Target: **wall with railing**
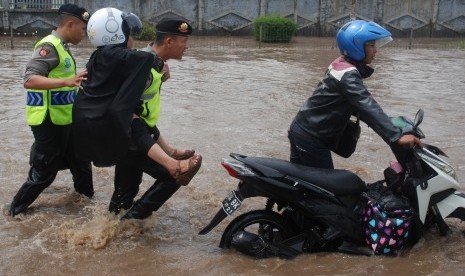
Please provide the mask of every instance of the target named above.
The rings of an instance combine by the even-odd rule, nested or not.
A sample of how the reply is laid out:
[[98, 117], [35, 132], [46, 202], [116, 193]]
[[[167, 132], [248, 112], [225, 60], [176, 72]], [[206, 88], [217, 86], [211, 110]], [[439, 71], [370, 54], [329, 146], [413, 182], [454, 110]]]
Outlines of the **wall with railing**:
[[375, 21], [389, 29], [394, 35], [407, 37], [413, 34], [424, 37], [461, 36], [465, 35], [465, 0], [459, 0], [128, 0], [0, 0], [0, 12], [2, 16], [0, 27], [6, 32], [10, 31], [22, 33], [28, 33], [48, 31], [56, 25], [56, 10], [61, 4], [71, 2], [85, 7], [91, 12], [103, 7], [110, 6], [129, 12], [134, 12], [143, 20], [154, 24], [164, 17], [173, 16], [184, 19], [193, 25], [196, 35], [252, 35], [252, 23], [256, 17], [264, 15], [278, 15], [290, 18], [297, 24], [297, 35], [308, 36], [333, 36], [338, 28], [344, 23], [354, 18], [371, 20]]
[[57, 9], [63, 4], [69, 2], [73, 2], [75, 1], [57, 0], [9, 0], [5, 1], [2, 1], [0, 8], [19, 9]]

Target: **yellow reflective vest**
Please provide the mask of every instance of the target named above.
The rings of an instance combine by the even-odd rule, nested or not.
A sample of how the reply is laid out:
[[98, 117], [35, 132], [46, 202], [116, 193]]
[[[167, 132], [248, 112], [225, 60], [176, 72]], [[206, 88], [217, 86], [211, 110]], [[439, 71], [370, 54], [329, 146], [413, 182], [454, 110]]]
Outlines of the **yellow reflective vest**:
[[[68, 125], [72, 123], [72, 108], [76, 94], [76, 87], [62, 87], [46, 90], [39, 90], [31, 89], [27, 91], [27, 102], [26, 113], [28, 125], [33, 126], [42, 124], [48, 112], [50, 116], [52, 123], [56, 125]], [[61, 79], [70, 78], [76, 75], [76, 67], [74, 59], [68, 51], [66, 51], [62, 43], [61, 39], [51, 34], [39, 41], [35, 46], [36, 50], [42, 43], [49, 43], [53, 45], [57, 51], [59, 58], [59, 64], [49, 72], [47, 77]]]
[[161, 80], [163, 74], [158, 72], [152, 68], [151, 70], [152, 80], [150, 85], [143, 93], [141, 99], [143, 103], [142, 104], [143, 110], [140, 116], [146, 123], [150, 127], [154, 127], [157, 123], [159, 118], [160, 112], [160, 90], [162, 82]]

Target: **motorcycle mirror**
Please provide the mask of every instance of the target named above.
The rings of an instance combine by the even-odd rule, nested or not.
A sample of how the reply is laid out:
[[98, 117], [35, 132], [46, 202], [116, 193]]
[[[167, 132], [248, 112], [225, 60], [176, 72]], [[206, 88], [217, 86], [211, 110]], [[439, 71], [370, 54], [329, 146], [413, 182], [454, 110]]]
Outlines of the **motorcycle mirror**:
[[416, 127], [421, 124], [421, 123], [423, 120], [424, 115], [424, 111], [421, 109], [419, 109], [416, 114], [415, 116], [414, 125]]

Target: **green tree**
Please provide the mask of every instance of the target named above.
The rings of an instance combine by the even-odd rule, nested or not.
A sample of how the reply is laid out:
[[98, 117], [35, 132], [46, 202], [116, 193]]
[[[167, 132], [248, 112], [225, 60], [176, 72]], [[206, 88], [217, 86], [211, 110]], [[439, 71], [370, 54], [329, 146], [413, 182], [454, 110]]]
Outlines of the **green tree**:
[[295, 33], [297, 29], [297, 25], [293, 21], [288, 18], [279, 16], [262, 16], [255, 19], [254, 24], [254, 35], [256, 39], [265, 42], [281, 42], [286, 43], [290, 42]]
[[141, 36], [137, 39], [139, 40], [150, 41], [155, 39], [156, 31], [156, 27], [147, 22], [143, 22], [143, 30]]

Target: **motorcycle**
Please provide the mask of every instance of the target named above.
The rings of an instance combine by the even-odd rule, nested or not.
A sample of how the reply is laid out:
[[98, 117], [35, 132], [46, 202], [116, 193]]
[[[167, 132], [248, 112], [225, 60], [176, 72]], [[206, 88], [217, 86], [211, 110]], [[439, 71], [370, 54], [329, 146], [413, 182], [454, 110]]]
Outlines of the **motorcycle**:
[[[370, 185], [348, 170], [312, 168], [278, 159], [265, 157], [251, 157], [231, 152], [232, 160], [224, 159], [221, 164], [231, 176], [240, 180], [237, 186], [222, 202], [221, 207], [208, 225], [199, 232], [202, 236], [208, 233], [227, 217], [233, 215], [247, 198], [260, 197], [266, 198], [264, 209], [248, 211], [234, 218], [227, 226], [222, 235], [219, 247], [224, 248], [234, 247], [239, 251], [260, 258], [272, 256], [291, 258], [303, 252], [338, 251], [348, 253], [371, 255], [359, 247], [347, 250], [343, 245], [347, 240], [352, 244], [366, 244], [359, 212], [361, 197], [367, 190]], [[385, 170], [385, 179], [381, 181], [387, 190], [399, 193], [408, 198], [413, 210], [413, 221], [409, 240], [413, 245], [426, 230], [435, 225], [441, 235], [445, 235], [451, 230], [444, 219], [454, 217], [465, 221], [465, 194], [459, 191], [460, 187], [455, 171], [448, 161], [445, 153], [437, 147], [425, 143], [422, 148], [416, 146], [410, 149], [393, 146], [391, 148], [402, 170], [393, 174], [387, 174], [389, 167]], [[413, 134], [422, 140], [425, 136], [419, 127], [423, 120], [424, 112], [420, 108], [413, 121], [402, 116], [393, 118], [393, 123], [407, 133]], [[239, 244], [240, 240], [247, 242]]]

